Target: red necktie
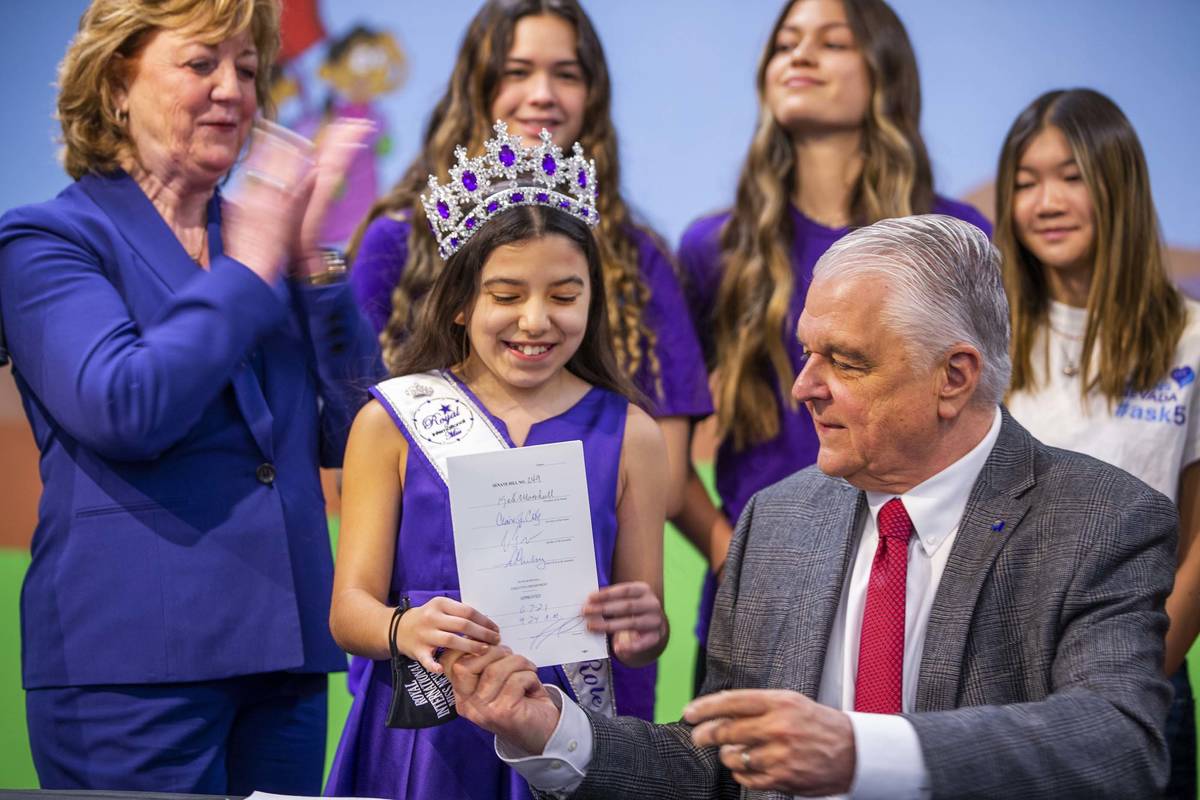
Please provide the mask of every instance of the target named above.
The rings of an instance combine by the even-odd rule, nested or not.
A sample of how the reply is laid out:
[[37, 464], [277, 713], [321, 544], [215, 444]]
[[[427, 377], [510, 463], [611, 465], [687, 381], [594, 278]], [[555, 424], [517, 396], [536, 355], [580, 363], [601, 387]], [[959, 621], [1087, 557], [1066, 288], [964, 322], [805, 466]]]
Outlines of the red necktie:
[[870, 574], [861, 633], [854, 703], [854, 711], [896, 714], [902, 711], [902, 693], [908, 540], [913, 532], [912, 523], [900, 499], [895, 497], [882, 507], [878, 515], [879, 539]]

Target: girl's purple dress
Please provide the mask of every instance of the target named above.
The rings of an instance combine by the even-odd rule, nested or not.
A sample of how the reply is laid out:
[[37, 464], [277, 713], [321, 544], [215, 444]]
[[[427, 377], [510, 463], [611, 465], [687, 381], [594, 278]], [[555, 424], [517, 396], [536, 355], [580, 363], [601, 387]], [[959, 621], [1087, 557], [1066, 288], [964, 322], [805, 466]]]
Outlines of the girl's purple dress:
[[[649, 410], [656, 417], [685, 417], [701, 419], [710, 415], [713, 409], [702, 352], [675, 270], [668, 256], [655, 238], [643, 229], [634, 228], [632, 232], [638, 248], [638, 262], [642, 279], [649, 292], [649, 299], [644, 309], [647, 325], [656, 335], [655, 351], [661, 371], [656, 382], [645, 358], [634, 380], [638, 388], [653, 405]], [[403, 274], [407, 261], [411, 225], [402, 215], [378, 217], [367, 227], [350, 272], [349, 280], [358, 305], [377, 331], [382, 331], [390, 315], [392, 293]], [[649, 681], [644, 699], [626, 703], [623, 712], [653, 720], [654, 682]], [[350, 663], [347, 685], [354, 694], [362, 678], [363, 660], [355, 656]]]
[[[325, 792], [335, 796], [367, 796], [387, 798], [489, 800], [532, 797], [526, 782], [495, 755], [492, 736], [461, 717], [436, 727], [415, 730], [386, 728], [385, 723], [391, 692], [391, 673], [388, 662], [359, 659], [366, 667], [345, 726]], [[410, 439], [400, 526], [388, 602], [394, 605], [405, 595], [417, 606], [438, 595], [460, 599], [447, 487], [422, 452]], [[560, 415], [534, 424], [525, 445], [580, 440], [583, 444], [599, 585], [610, 585], [617, 528], [616, 507], [619, 465], [628, 405], [627, 399], [601, 388], [592, 388], [579, 402]], [[654, 667], [631, 669], [611, 659], [617, 713], [648, 717], [652, 714]], [[569, 683], [559, 668], [538, 670], [543, 682], [556, 684], [573, 697]], [[461, 384], [512, 446], [504, 423], [493, 415]], [[389, 409], [375, 388], [371, 392]]]

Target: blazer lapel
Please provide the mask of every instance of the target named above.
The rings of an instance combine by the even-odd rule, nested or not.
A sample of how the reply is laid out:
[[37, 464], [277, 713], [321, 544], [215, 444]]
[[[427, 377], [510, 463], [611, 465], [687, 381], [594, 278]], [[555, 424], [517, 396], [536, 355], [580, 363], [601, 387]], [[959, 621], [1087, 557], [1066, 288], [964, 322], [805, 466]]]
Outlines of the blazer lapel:
[[1034, 484], [1032, 439], [1002, 408], [1002, 427], [996, 444], [972, 490], [930, 612], [922, 655], [914, 710], [920, 712], [952, 709], [956, 707], [964, 653], [979, 596], [998, 555], [1029, 509], [1029, 503], [1020, 497]]
[[844, 483], [842, 497], [832, 504], [823, 519], [811, 521], [815, 534], [809, 550], [814, 560], [807, 574], [796, 581], [797, 593], [792, 606], [798, 610], [793, 640], [797, 645], [790, 660], [793, 673], [786, 685], [794, 686], [805, 696], [815, 699], [819, 690], [833, 622], [838, 609], [862, 517], [867, 511], [864, 493]]
[[88, 174], [81, 178], [79, 183], [84, 192], [101, 208], [144, 263], [172, 292], [178, 291], [188, 282], [196, 278], [199, 270], [160, 214], [133, 179], [120, 170], [111, 174]]
[[[81, 188], [102, 209], [151, 273], [157, 276], [171, 293], [179, 292], [188, 282], [199, 278], [201, 270], [187, 253], [158, 211], [134, 180], [124, 172], [119, 170], [111, 174], [89, 174], [80, 179]], [[273, 459], [272, 427], [273, 419], [257, 376], [246, 358], [233, 371], [231, 381], [239, 408], [259, 449], [268, 461]], [[207, 228], [210, 263], [223, 253], [220, 222], [220, 195], [215, 191], [208, 205]]]

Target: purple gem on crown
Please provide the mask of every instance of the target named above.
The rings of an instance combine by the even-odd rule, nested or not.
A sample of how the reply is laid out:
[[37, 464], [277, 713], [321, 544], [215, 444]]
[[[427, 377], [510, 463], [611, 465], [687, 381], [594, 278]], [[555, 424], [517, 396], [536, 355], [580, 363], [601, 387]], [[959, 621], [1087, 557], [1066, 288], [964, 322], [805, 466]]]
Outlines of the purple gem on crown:
[[585, 218], [589, 216], [587, 208], [581, 207], [577, 210], [580, 216]]
[[524, 194], [521, 192], [514, 192], [510, 197], [511, 201], [515, 203], [522, 203], [524, 200]]
[[561, 208], [569, 211], [571, 207], [570, 203], [567, 201], [560, 201], [558, 205]]
[[473, 192], [477, 189], [478, 186], [477, 179], [474, 173], [470, 171], [467, 171], [462, 174], [461, 180], [463, 185], [468, 191]]
[[557, 169], [557, 165], [555, 160], [552, 155], [546, 154], [543, 159], [542, 164], [542, 168], [547, 175], [554, 175]]
[[585, 171], [580, 170], [578, 174], [578, 185], [582, 188], [586, 188], [587, 184], [587, 176]]
[[536, 202], [541, 203], [549, 203], [549, 195], [544, 192], [540, 192], [535, 195]]
[[474, 228], [476, 224], [476, 220], [472, 217], [468, 217], [465, 222], [465, 227], [469, 230]]
[[450, 244], [451, 248], [457, 248], [459, 244], [459, 239], [456, 237], [452, 237], [450, 240]]
[[487, 206], [487, 211], [489, 214], [494, 213], [499, 209], [499, 203], [493, 199]]
[[513, 150], [506, 144], [501, 147], [499, 151], [499, 159], [502, 165], [507, 168], [513, 166], [516, 160], [516, 156]]
[[450, 215], [450, 210], [445, 201], [439, 200], [437, 203], [437, 210], [440, 216], [444, 219], [448, 219]]

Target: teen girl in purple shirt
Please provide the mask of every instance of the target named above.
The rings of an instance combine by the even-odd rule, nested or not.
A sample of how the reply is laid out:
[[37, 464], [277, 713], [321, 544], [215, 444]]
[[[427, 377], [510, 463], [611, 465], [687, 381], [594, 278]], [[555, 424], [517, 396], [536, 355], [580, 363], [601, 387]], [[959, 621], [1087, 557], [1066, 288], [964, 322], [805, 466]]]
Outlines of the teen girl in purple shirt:
[[[721, 568], [732, 524], [755, 492], [816, 461], [818, 443], [808, 411], [791, 400], [788, 391], [801, 365], [802, 349], [794, 334], [815, 262], [831, 244], [852, 228], [890, 217], [933, 212], [957, 216], [991, 232], [987, 221], [973, 208], [935, 195], [928, 155], [919, 132], [920, 88], [916, 62], [904, 26], [883, 0], [797, 0], [783, 7], [758, 64], [759, 121], [738, 181], [733, 209], [695, 221], [683, 235], [679, 255], [693, 317], [714, 379], [719, 444], [715, 476], [724, 515], [691, 499], [699, 496], [692, 476], [681, 521], [693, 540], [707, 538], [713, 569]], [[714, 581], [710, 581], [701, 610], [700, 635], [705, 639]]]

